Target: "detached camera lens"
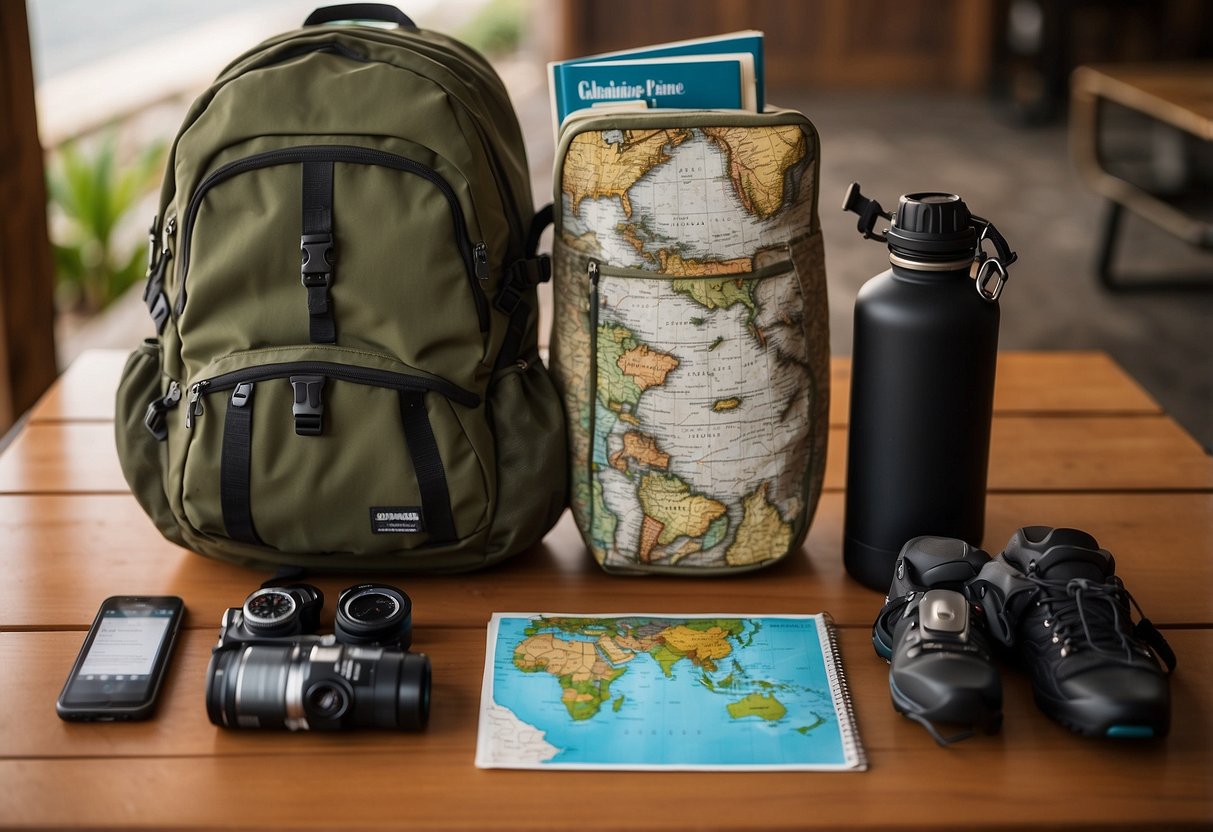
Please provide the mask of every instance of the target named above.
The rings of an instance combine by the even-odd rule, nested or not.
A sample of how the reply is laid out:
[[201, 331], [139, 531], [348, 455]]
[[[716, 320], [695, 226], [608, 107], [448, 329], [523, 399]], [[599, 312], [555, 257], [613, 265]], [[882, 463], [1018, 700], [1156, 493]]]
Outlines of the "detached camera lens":
[[340, 595], [333, 628], [339, 642], [350, 644], [392, 644], [407, 649], [411, 642], [411, 601], [407, 595], [395, 587], [377, 584], [365, 584], [345, 589]]
[[350, 617], [359, 621], [370, 623], [382, 622], [389, 620], [396, 614], [400, 607], [400, 603], [394, 596], [376, 591], [372, 591], [352, 599], [347, 606], [347, 611]]

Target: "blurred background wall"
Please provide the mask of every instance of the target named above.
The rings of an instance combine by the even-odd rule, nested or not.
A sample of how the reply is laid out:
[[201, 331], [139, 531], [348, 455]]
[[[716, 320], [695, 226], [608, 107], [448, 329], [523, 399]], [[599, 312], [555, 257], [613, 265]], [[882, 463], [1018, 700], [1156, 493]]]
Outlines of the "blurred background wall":
[[[1095, 264], [1108, 206], [1078, 177], [1069, 149], [1070, 73], [1080, 64], [1118, 62], [1161, 63], [1213, 59], [1213, 3], [1193, 0], [573, 0], [402, 0], [398, 4], [421, 25], [461, 37], [489, 54], [513, 97], [527, 141], [537, 203], [551, 199], [552, 138], [544, 66], [549, 60], [749, 28], [766, 32], [769, 102], [803, 110], [818, 126], [822, 143], [821, 207], [830, 283], [834, 353], [849, 354], [851, 305], [861, 282], [886, 266], [879, 247], [861, 240], [836, 205], [852, 179], [887, 205], [912, 190], [952, 190], [997, 223], [1021, 254], [1004, 297], [1002, 347], [1020, 349], [1098, 349], [1108, 351], [1207, 447], [1213, 446], [1213, 302], [1213, 256], [1131, 216], [1118, 229], [1122, 267], [1156, 282], [1194, 273], [1198, 289], [1107, 292], [1095, 278]], [[14, 12], [23, 0], [4, 0], [5, 89], [35, 86], [37, 132], [47, 181], [47, 220], [54, 245], [55, 350], [60, 368], [85, 348], [132, 346], [152, 330], [139, 300], [144, 237], [169, 144], [190, 101], [227, 62], [265, 37], [298, 25], [316, 3], [288, 0], [27, 0], [30, 37], [23, 53]], [[1185, 202], [1192, 215], [1213, 221], [1209, 144], [1127, 111], [1108, 108], [1104, 151], [1142, 186]], [[17, 282], [0, 273], [0, 304], [46, 303], [13, 292]], [[24, 228], [11, 213], [3, 219], [7, 239], [20, 239]], [[9, 163], [7, 175], [30, 181], [29, 163]], [[33, 64], [24, 80], [8, 66]]]

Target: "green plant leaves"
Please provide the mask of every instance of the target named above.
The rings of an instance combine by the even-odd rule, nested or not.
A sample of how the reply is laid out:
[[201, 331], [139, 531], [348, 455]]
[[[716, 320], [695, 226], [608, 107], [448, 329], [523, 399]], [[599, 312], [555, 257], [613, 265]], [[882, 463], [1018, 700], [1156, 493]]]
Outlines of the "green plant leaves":
[[47, 183], [51, 210], [59, 221], [52, 223], [58, 287], [55, 292], [61, 303], [93, 313], [108, 304], [139, 279], [144, 269], [145, 242], [141, 239], [120, 240], [120, 233], [128, 214], [142, 199], [159, 177], [166, 144], [160, 141], [148, 145], [128, 164], [118, 163], [117, 135], [111, 131], [86, 150], [77, 142], [69, 142], [59, 148], [48, 164]]

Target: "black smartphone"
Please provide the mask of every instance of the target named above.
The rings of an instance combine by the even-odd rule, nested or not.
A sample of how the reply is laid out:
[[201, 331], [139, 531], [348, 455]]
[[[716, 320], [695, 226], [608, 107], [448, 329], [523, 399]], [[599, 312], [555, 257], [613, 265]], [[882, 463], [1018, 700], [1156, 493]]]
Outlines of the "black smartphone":
[[103, 601], [55, 706], [58, 714], [63, 720], [78, 721], [146, 720], [151, 714], [184, 613], [183, 599], [173, 596], [114, 596]]

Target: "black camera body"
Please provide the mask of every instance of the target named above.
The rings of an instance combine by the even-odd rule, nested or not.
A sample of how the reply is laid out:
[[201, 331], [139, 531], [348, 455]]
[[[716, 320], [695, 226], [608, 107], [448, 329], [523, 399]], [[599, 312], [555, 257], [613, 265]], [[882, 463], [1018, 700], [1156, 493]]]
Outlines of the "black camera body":
[[429, 711], [431, 672], [428, 656], [407, 651], [411, 641], [411, 601], [398, 588], [370, 583], [348, 588], [339, 596], [334, 635], [316, 635], [324, 594], [306, 583], [279, 587], [265, 587], [251, 594], [241, 608], [230, 608], [223, 614], [219, 637], [207, 671], [207, 710], [211, 722], [224, 728], [264, 728], [296, 730], [336, 730], [365, 727], [419, 730], [426, 725]]

